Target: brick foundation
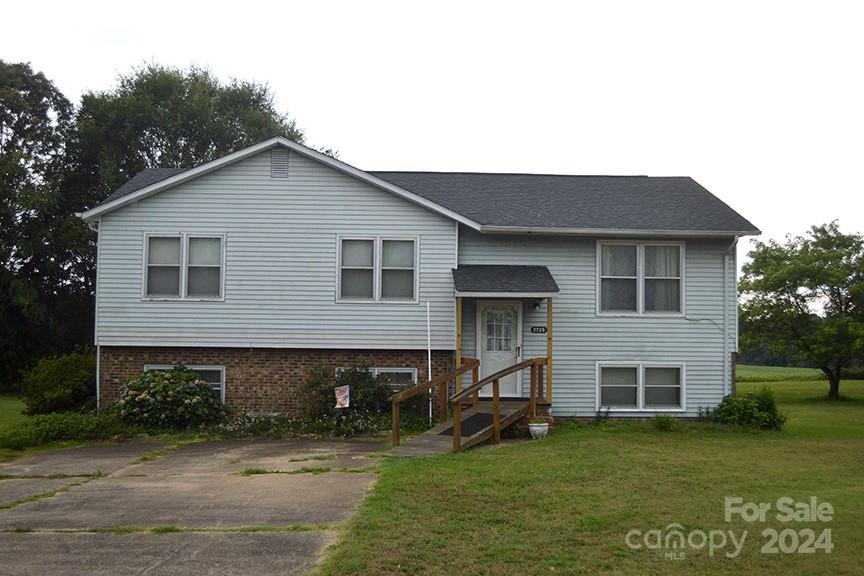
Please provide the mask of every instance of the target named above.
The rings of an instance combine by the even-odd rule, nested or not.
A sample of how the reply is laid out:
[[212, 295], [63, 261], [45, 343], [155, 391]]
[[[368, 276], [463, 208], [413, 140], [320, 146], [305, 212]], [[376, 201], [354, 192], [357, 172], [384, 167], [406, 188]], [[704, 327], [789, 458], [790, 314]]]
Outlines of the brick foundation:
[[[104, 409], [116, 400], [120, 387], [124, 382], [140, 373], [147, 364], [177, 365], [176, 364], [225, 366], [225, 401], [228, 406], [240, 412], [250, 411], [294, 413], [298, 410], [298, 388], [305, 380], [311, 368], [322, 363], [332, 367], [362, 365], [378, 367], [418, 368], [418, 381], [425, 381], [427, 372], [427, 352], [423, 350], [315, 350], [311, 349], [132, 347], [114, 347], [102, 346], [100, 350], [100, 407]], [[453, 351], [432, 351], [433, 376], [452, 370], [454, 359]]]

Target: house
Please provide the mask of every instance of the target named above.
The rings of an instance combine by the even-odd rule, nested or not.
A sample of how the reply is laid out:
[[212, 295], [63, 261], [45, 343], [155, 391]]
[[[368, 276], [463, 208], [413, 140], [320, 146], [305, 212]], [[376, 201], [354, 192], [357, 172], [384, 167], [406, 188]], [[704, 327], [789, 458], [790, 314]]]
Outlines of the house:
[[[555, 416], [592, 416], [600, 410], [627, 416], [670, 412], [694, 417], [700, 408], [714, 406], [732, 390], [737, 333], [736, 241], [759, 230], [689, 177], [597, 176], [413, 172], [367, 172], [290, 141], [275, 138], [189, 170], [149, 169], [137, 174], [102, 203], [80, 216], [98, 231], [96, 318], [100, 407], [110, 406], [123, 382], [141, 371], [182, 363], [197, 369], [229, 405], [240, 410], [289, 413], [297, 408], [298, 387], [311, 367], [322, 362], [334, 367], [363, 363], [401, 384], [428, 380], [427, 346], [431, 344], [431, 376], [447, 373], [465, 358], [479, 359], [480, 378], [528, 358], [545, 358], [546, 400]], [[517, 370], [500, 380], [501, 397], [526, 397], [532, 379]]]

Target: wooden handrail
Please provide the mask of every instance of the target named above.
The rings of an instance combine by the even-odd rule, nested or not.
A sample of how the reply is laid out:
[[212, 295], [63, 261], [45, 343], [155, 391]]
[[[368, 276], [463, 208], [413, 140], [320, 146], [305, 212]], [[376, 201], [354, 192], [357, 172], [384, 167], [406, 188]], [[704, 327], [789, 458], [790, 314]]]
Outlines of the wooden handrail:
[[495, 443], [500, 443], [501, 434], [500, 415], [500, 379], [510, 374], [529, 367], [531, 368], [531, 377], [529, 409], [531, 416], [536, 416], [536, 402], [535, 395], [537, 391], [536, 381], [537, 381], [536, 371], [540, 370], [541, 376], [543, 367], [549, 360], [542, 358], [534, 358], [509, 366], [477, 382], [476, 373], [473, 384], [465, 389], [455, 393], [449, 398], [453, 409], [454, 420], [453, 429], [453, 452], [459, 452], [461, 448], [461, 409], [463, 400], [473, 395], [475, 404], [480, 389], [491, 383], [492, 387], [493, 422], [493, 439]]
[[479, 365], [479, 361], [471, 358], [463, 358], [463, 364], [451, 372], [446, 373], [424, 383], [419, 384], [413, 387], [399, 392], [390, 397], [391, 402], [401, 402], [423, 392], [441, 385], [443, 383], [448, 383], [455, 378], [472, 370], [474, 367]]
[[400, 441], [400, 403], [406, 400], [436, 387], [440, 387], [441, 420], [446, 420], [447, 409], [448, 405], [447, 398], [447, 387], [449, 382], [460, 377], [471, 370], [474, 375], [475, 382], [480, 360], [469, 358], [462, 358], [462, 364], [454, 370], [406, 390], [397, 393], [390, 397], [391, 405], [392, 442], [393, 446], [398, 446]]
[[543, 357], [539, 357], [526, 360], [503, 369], [489, 376], [488, 376], [455, 394], [451, 396], [449, 400], [451, 405], [461, 401], [478, 391], [485, 386], [508, 375], [533, 365], [546, 365], [547, 359]]

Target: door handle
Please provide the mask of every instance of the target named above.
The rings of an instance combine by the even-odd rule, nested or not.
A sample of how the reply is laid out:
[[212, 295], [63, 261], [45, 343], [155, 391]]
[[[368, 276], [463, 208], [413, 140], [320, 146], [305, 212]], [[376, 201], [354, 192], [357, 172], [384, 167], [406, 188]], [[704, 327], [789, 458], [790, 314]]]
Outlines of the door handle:
[[521, 358], [522, 351], [521, 350], [521, 346], [517, 346], [516, 349], [516, 355], [517, 361], [520, 357]]

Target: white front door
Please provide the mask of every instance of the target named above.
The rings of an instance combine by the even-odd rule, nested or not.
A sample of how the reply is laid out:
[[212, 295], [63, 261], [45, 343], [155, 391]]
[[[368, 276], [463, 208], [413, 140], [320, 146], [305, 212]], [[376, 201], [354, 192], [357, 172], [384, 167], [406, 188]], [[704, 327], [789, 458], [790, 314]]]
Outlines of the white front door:
[[[477, 301], [477, 347], [479, 354], [481, 378], [485, 377], [521, 361], [522, 329], [522, 303], [518, 301]], [[499, 392], [502, 397], [521, 397], [521, 372], [510, 374], [499, 381]], [[481, 389], [481, 396], [492, 396], [492, 384]]]

